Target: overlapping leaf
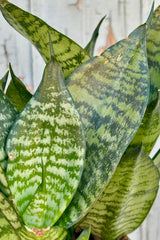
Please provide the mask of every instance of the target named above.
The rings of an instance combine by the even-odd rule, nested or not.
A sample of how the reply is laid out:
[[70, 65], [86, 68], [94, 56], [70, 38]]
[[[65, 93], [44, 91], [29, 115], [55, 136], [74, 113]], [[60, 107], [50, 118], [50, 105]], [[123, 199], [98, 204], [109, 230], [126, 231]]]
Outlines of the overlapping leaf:
[[[86, 162], [81, 181], [77, 191], [71, 203], [61, 218], [59, 224], [69, 227], [87, 213], [90, 207], [94, 202], [105, 187], [117, 166], [130, 141], [131, 141], [139, 126], [147, 105], [149, 92], [149, 81], [148, 68], [145, 50], [145, 25], [136, 30], [126, 39], [110, 48], [105, 54], [105, 56], [96, 57], [84, 64], [72, 74], [68, 81], [68, 87], [74, 99], [81, 116], [86, 129], [86, 139], [87, 143]], [[112, 49], [118, 49], [117, 54], [112, 55]]]
[[150, 94], [150, 101], [157, 99], [158, 89], [160, 89], [160, 46], [160, 30], [159, 32], [160, 26], [160, 5], [154, 12], [150, 23], [148, 28], [146, 41], [147, 45], [147, 55], [149, 68], [151, 81]]
[[87, 216], [80, 226], [85, 229], [88, 225], [92, 225], [92, 233], [104, 240], [111, 240], [116, 239], [129, 233], [136, 229], [142, 222], [146, 216], [151, 207], [154, 200], [156, 196], [159, 184], [159, 176], [158, 172], [151, 159], [147, 155], [144, 151], [142, 147], [138, 148], [132, 147], [128, 148], [110, 181], [107, 187], [101, 196], [96, 203], [92, 208]]
[[4, 0], [0, 0], [0, 9], [4, 17], [13, 28], [14, 28], [25, 37], [33, 43], [40, 53], [45, 61], [46, 63], [50, 57], [50, 51], [48, 38], [45, 36], [48, 36], [48, 32], [50, 32], [51, 37], [54, 48], [54, 52], [56, 59], [63, 69], [63, 73], [65, 77], [69, 76], [77, 67], [90, 58], [86, 52], [79, 45], [69, 38], [54, 29], [37, 17], [29, 13], [24, 11], [16, 6]]
[[8, 77], [9, 71], [7, 71], [7, 72], [4, 76], [0, 81], [0, 89], [4, 92], [6, 85]]
[[0, 166], [0, 192], [1, 192], [6, 196], [12, 195], [11, 194], [10, 190], [8, 184], [8, 183], [5, 172], [4, 171], [1, 165]]
[[18, 111], [10, 101], [5, 95], [2, 91], [1, 89], [0, 92], [0, 134], [0, 163], [3, 169], [7, 168], [6, 167], [6, 161], [7, 155], [5, 151], [5, 147], [6, 139], [8, 135], [10, 129], [15, 120], [16, 117], [18, 113]]
[[19, 115], [10, 132], [7, 141], [7, 152], [10, 159], [7, 170], [9, 184], [14, 198], [15, 203], [26, 225], [31, 228], [45, 228], [54, 224], [69, 204], [77, 188], [83, 169], [83, 163], [85, 152], [85, 143], [82, 124], [78, 113], [74, 105], [73, 101], [64, 84], [62, 72], [59, 66], [52, 56], [45, 69], [42, 81], [37, 91], [23, 110]]
[[11, 65], [10, 64], [10, 71], [12, 79], [7, 89], [6, 94], [10, 100], [16, 107], [20, 112], [31, 98], [32, 96], [32, 95], [26, 88], [25, 86], [20, 79], [16, 77], [12, 69]]
[[83, 231], [82, 232], [80, 235], [77, 239], [78, 240], [89, 240], [90, 235], [91, 231], [91, 227], [88, 227], [90, 228], [86, 229]]

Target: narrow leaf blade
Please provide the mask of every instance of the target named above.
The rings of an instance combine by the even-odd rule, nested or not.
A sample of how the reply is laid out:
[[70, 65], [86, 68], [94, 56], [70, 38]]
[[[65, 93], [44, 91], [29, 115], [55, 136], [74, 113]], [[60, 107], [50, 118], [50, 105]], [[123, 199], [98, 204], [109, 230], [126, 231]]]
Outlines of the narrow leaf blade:
[[89, 228], [84, 230], [77, 239], [78, 240], [89, 240], [90, 235], [91, 231], [91, 227], [89, 227]]
[[4, 76], [0, 81], [0, 89], [4, 92], [8, 78], [9, 71], [7, 71], [7, 72]]

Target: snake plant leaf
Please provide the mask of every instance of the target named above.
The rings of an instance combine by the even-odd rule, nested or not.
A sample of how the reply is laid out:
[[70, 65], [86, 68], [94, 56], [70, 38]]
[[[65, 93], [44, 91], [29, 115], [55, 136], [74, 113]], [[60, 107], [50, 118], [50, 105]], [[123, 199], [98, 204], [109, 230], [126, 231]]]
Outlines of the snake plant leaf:
[[90, 228], [86, 229], [83, 231], [82, 232], [80, 235], [77, 239], [78, 240], [89, 240], [90, 235], [91, 231], [91, 227], [88, 227]]
[[2, 91], [1, 89], [0, 92], [0, 133], [1, 131], [0, 138], [0, 164], [4, 170], [6, 167], [6, 161], [7, 155], [5, 149], [5, 145], [6, 139], [8, 135], [10, 129], [18, 113], [18, 111], [6, 96]]
[[23, 226], [22, 228], [18, 230], [18, 235], [20, 236], [21, 240], [66, 240], [67, 235], [67, 231], [57, 226], [55, 226], [46, 231], [45, 229], [39, 230], [38, 229], [34, 229], [35, 233], [31, 232], [27, 230]]
[[42, 56], [46, 63], [50, 58], [50, 51], [48, 38], [45, 36], [48, 36], [48, 32], [50, 32], [51, 37], [54, 47], [54, 51], [55, 57], [58, 62], [62, 68], [65, 78], [71, 74], [77, 67], [90, 58], [86, 51], [79, 46], [79, 45], [69, 38], [54, 29], [39, 18], [21, 9], [5, 0], [0, 0], [0, 9], [4, 17], [8, 23], [31, 42], [35, 46]]
[[0, 90], [2, 90], [4, 92], [8, 78], [9, 71], [7, 71], [7, 72], [4, 76], [0, 81]]
[[73, 101], [69, 93], [64, 84], [64, 78], [60, 67], [52, 56], [44, 71], [42, 81], [38, 89], [24, 109], [19, 115], [14, 124], [8, 136], [6, 149], [9, 157], [9, 163], [7, 169], [8, 182], [16, 205], [26, 225], [30, 228], [46, 228], [53, 225], [61, 215], [71, 201], [79, 183], [82, 174], [85, 151], [85, 138], [82, 123]]
[[142, 222], [145, 218], [149, 211], [157, 194], [159, 183], [159, 174], [152, 160], [148, 156], [145, 152], [142, 147], [135, 148], [130, 146], [125, 153], [120, 162], [117, 168], [108, 185], [105, 190], [90, 211], [84, 220], [80, 225], [82, 229], [86, 228], [90, 224], [92, 228], [92, 233], [97, 236], [104, 240], [110, 240], [117, 239], [131, 232], [137, 228]]
[[157, 99], [154, 100], [148, 104], [145, 114], [139, 129], [138, 130], [135, 136], [132, 141], [132, 144], [135, 145], [135, 146], [140, 144], [143, 143], [144, 150], [145, 150], [148, 155], [149, 155], [160, 133], [160, 93], [158, 93]]
[[88, 56], [92, 56], [94, 55], [94, 51], [96, 42], [99, 35], [99, 30], [102, 23], [106, 16], [104, 16], [100, 21], [97, 26], [92, 35], [91, 39], [85, 48], [86, 52], [90, 55]]
[[149, 68], [151, 81], [150, 94], [150, 101], [157, 99], [158, 89], [160, 89], [160, 80], [159, 82], [160, 76], [160, 53], [159, 55], [160, 49], [160, 34], [159, 30], [160, 26], [160, 5], [154, 12], [150, 23], [148, 28], [146, 41], [147, 51], [147, 55]]
[[11, 194], [8, 183], [5, 172], [4, 171], [1, 165], [0, 166], [0, 192], [1, 192], [6, 196], [12, 195]]
[[17, 76], [16, 78], [10, 63], [10, 71], [12, 79], [7, 89], [6, 94], [7, 96], [10, 100], [15, 106], [20, 112], [31, 98], [32, 96], [32, 95], [26, 88], [24, 84], [22, 82]]
[[59, 225], [65, 227], [69, 227], [84, 216], [96, 200], [107, 184], [118, 164], [122, 156], [137, 130], [140, 124], [147, 105], [149, 92], [149, 80], [148, 67], [145, 49], [145, 24], [133, 32], [127, 39], [118, 44], [118, 48], [117, 55], [111, 55], [112, 48], [117, 48], [117, 44], [107, 50], [107, 54], [104, 56], [96, 57], [88, 61], [81, 66], [72, 74], [68, 80], [68, 88], [72, 95], [85, 127], [86, 135], [86, 160], [81, 181], [77, 191], [71, 203], [62, 216], [59, 221]]

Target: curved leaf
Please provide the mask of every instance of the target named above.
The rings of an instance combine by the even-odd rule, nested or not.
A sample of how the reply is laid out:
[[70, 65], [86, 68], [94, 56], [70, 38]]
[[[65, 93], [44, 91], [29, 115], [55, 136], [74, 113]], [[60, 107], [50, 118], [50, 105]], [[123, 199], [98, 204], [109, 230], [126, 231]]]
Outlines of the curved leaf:
[[[86, 151], [86, 161], [81, 181], [77, 191], [71, 203], [59, 221], [59, 224], [65, 227], [69, 227], [84, 216], [96, 200], [107, 184], [118, 164], [124, 152], [128, 146], [139, 126], [145, 111], [148, 100], [149, 90], [149, 82], [148, 67], [145, 50], [145, 25], [139, 28], [126, 39], [113, 46], [106, 52], [105, 56], [96, 57], [79, 67], [71, 76], [68, 81], [68, 87], [71, 93], [82, 118], [85, 127], [87, 148]], [[112, 49], [118, 48], [117, 54], [112, 55]]]
[[150, 24], [148, 28], [146, 41], [147, 51], [147, 55], [149, 68], [151, 81], [150, 94], [150, 102], [153, 100], [157, 99], [158, 89], [160, 89], [160, 80], [159, 82], [160, 76], [160, 30], [159, 32], [160, 24], [160, 5], [154, 12], [152, 17], [151, 20]]
[[12, 195], [11, 194], [8, 183], [5, 173], [2, 167], [1, 166], [0, 164], [0, 191], [6, 196]]
[[90, 235], [91, 231], [91, 227], [89, 227], [89, 228], [84, 230], [77, 239], [78, 240], [89, 240]]
[[90, 58], [86, 52], [76, 43], [72, 40], [61, 33], [57, 31], [51, 27], [39, 18], [23, 10], [12, 4], [4, 0], [0, 2], [0, 9], [4, 17], [9, 24], [30, 41], [35, 46], [42, 56], [45, 62], [49, 62], [48, 61], [50, 57], [50, 52], [49, 41], [47, 37], [49, 31], [51, 36], [51, 37], [54, 48], [55, 57], [58, 62], [62, 68], [63, 72], [65, 78], [69, 76], [77, 67]]
[[14, 106], [2, 91], [0, 89], [0, 134], [0, 164], [4, 170], [6, 167], [6, 161], [7, 155], [5, 151], [5, 143], [10, 129], [15, 120], [16, 117], [18, 113], [17, 109]]
[[148, 213], [157, 194], [159, 183], [159, 176], [158, 172], [151, 159], [145, 153], [142, 148], [133, 148], [131, 145], [127, 150], [120, 162], [117, 168], [108, 185], [105, 190], [90, 211], [84, 220], [79, 226], [83, 229], [90, 225], [91, 225], [93, 234], [105, 240], [111, 240], [116, 239], [129, 233], [136, 229], [142, 222], [145, 218]]
[[46, 228], [53, 225], [61, 215], [70, 202], [77, 188], [83, 169], [83, 162], [85, 154], [85, 141], [82, 124], [78, 113], [75, 108], [74, 103], [64, 84], [64, 79], [60, 68], [52, 56], [51, 59], [46, 66], [41, 84], [36, 92], [24, 109], [19, 115], [10, 132], [7, 141], [7, 151], [9, 158], [9, 163], [7, 169], [8, 180], [14, 199], [16, 205], [26, 225], [30, 228]]
[[7, 71], [7, 72], [4, 76], [0, 81], [0, 89], [4, 92], [8, 78], [9, 71]]
[[97, 26], [92, 35], [91, 39], [85, 48], [86, 52], [91, 56], [95, 55], [94, 54], [94, 50], [97, 39], [99, 35], [99, 30], [102, 23], [106, 16], [104, 16], [100, 21]]
[[26, 88], [25, 86], [20, 79], [16, 77], [12, 69], [12, 68], [10, 64], [10, 71], [12, 79], [7, 89], [6, 94], [7, 96], [10, 100], [16, 107], [20, 112], [31, 98], [32, 96], [32, 95]]

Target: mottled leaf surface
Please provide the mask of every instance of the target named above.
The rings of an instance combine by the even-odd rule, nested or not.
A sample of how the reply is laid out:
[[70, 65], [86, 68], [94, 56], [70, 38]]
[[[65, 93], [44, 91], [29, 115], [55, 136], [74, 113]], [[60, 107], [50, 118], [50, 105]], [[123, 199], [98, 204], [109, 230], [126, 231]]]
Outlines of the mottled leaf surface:
[[69, 38], [54, 29], [39, 18], [23, 10], [12, 4], [7, 1], [0, 1], [0, 8], [4, 17], [12, 27], [16, 29], [20, 33], [35, 45], [45, 61], [46, 62], [49, 60], [50, 56], [49, 38], [47, 38], [49, 31], [51, 36], [51, 37], [54, 48], [54, 52], [56, 59], [62, 67], [64, 76], [66, 77], [70, 75], [77, 67], [90, 58], [84, 49], [82, 49], [79, 45]]
[[150, 101], [157, 99], [158, 89], [160, 89], [160, 30], [159, 32], [160, 26], [160, 5], [154, 12], [152, 17], [151, 20], [150, 24], [148, 28], [146, 41], [147, 51], [147, 55], [149, 68], [151, 81], [150, 94]]
[[145, 150], [148, 155], [152, 149], [160, 133], [160, 94], [159, 92], [157, 98], [148, 104], [145, 114], [139, 129], [138, 130], [132, 142], [133, 146], [134, 144], [135, 146], [140, 144], [143, 143], [144, 150]]
[[0, 190], [5, 196], [9, 196], [11, 194], [8, 183], [5, 172], [4, 171], [1, 165], [0, 166]]
[[88, 227], [90, 228], [86, 229], [83, 231], [82, 232], [80, 235], [77, 239], [78, 240], [89, 240], [90, 235], [91, 231], [91, 227]]
[[31, 98], [32, 96], [32, 95], [26, 88], [25, 86], [19, 78], [15, 76], [15, 75], [12, 69], [11, 64], [10, 66], [10, 71], [12, 79], [7, 89], [6, 94], [7, 96], [10, 100], [16, 107], [20, 112]]
[[73, 101], [69, 93], [64, 84], [64, 79], [61, 70], [53, 56], [45, 68], [42, 81], [37, 91], [23, 110], [19, 115], [9, 134], [7, 141], [7, 151], [9, 158], [9, 162], [7, 170], [9, 185], [14, 198], [15, 203], [26, 225], [31, 228], [45, 228], [54, 224], [61, 215], [71, 201], [79, 183], [83, 168], [83, 164], [85, 152], [85, 141], [82, 124], [80, 118]]
[[[70, 77], [68, 81], [68, 87], [71, 93], [82, 118], [85, 127], [86, 135], [86, 160], [81, 181], [77, 191], [71, 203], [59, 221], [59, 224], [65, 227], [70, 226], [84, 216], [103, 190], [114, 172], [124, 152], [128, 146], [139, 126], [145, 111], [148, 100], [149, 90], [149, 81], [148, 68], [145, 49], [145, 25], [136, 30], [126, 39], [108, 49], [104, 56], [96, 57], [79, 67]], [[118, 49], [117, 54], [111, 55], [114, 48]]]
[[17, 109], [14, 106], [2, 91], [1, 89], [0, 91], [0, 134], [0, 163], [3, 169], [7, 168], [6, 167], [6, 161], [7, 155], [5, 151], [5, 147], [6, 139], [8, 135], [10, 129], [15, 120], [16, 117], [18, 113]]
[[9, 71], [7, 71], [7, 72], [4, 76], [0, 81], [0, 89], [4, 92], [8, 78]]
[[91, 39], [88, 44], [87, 44], [85, 48], [86, 52], [88, 52], [89, 56], [93, 56], [94, 55], [94, 51], [96, 42], [99, 35], [99, 30], [102, 23], [105, 18], [105, 15], [100, 21], [97, 26], [92, 35]]
[[110, 240], [117, 239], [131, 232], [137, 228], [142, 222], [145, 218], [148, 213], [157, 194], [159, 183], [159, 175], [157, 169], [154, 165], [152, 160], [147, 156], [142, 147], [136, 148], [130, 146], [125, 153], [120, 162], [117, 168], [108, 185], [105, 190], [90, 211], [84, 220], [80, 225], [83, 229], [90, 225], [92, 229], [92, 233], [97, 236], [104, 240]]

